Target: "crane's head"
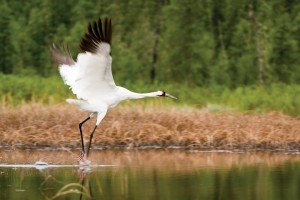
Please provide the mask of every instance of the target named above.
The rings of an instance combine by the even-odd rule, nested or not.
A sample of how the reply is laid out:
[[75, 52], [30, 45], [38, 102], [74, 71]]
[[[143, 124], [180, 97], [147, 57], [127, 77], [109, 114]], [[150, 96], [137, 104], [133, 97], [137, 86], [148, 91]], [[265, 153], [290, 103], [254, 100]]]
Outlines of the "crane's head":
[[169, 94], [164, 91], [158, 91], [159, 95], [158, 93], [158, 97], [168, 97], [173, 99], [177, 99], [178, 98]]

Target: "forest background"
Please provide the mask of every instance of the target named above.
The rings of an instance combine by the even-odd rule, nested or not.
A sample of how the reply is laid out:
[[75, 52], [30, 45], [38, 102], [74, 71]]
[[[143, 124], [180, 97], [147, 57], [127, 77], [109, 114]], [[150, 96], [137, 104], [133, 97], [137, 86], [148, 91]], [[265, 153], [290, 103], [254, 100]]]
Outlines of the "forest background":
[[76, 1], [70, 0], [33, 0], [21, 2], [17, 0], [1, 0], [0, 9], [0, 94], [1, 106], [16, 105], [29, 102], [56, 103], [61, 102], [71, 94], [58, 75], [57, 65], [50, 60], [49, 48], [53, 43], [69, 45], [74, 57], [79, 51], [78, 45], [82, 36], [87, 29], [88, 22], [107, 16], [112, 17], [113, 31], [112, 53], [113, 59], [113, 73], [117, 84], [142, 92], [160, 89], [166, 90], [180, 99], [179, 103], [191, 105], [195, 107], [210, 107], [210, 109], [223, 109], [252, 110], [260, 112], [278, 111], [294, 116], [300, 116], [300, 2], [295, 0], [233, 0], [132, 0], [128, 1], [118, 0], [96, 0], [92, 1], [80, 0]]

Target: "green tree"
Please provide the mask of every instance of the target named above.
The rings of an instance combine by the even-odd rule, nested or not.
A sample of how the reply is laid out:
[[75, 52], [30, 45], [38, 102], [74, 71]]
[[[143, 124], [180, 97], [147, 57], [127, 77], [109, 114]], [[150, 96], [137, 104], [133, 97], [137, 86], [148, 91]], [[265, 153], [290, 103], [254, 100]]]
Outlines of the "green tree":
[[10, 22], [12, 19], [12, 15], [10, 7], [8, 6], [6, 2], [3, 2], [0, 6], [0, 33], [0, 42], [1, 46], [0, 51], [0, 70], [4, 73], [11, 73], [13, 70], [12, 56], [14, 52], [13, 49], [11, 42], [13, 39], [10, 30]]

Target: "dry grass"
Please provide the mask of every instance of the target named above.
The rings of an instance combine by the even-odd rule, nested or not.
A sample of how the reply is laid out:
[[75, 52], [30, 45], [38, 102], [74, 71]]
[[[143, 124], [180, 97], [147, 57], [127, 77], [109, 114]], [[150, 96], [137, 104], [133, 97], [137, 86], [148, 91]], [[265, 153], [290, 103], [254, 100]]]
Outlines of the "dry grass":
[[[94, 135], [94, 147], [103, 148], [129, 148], [160, 147], [166, 148], [171, 147], [180, 147], [192, 149], [239, 149], [246, 150], [255, 149], [300, 150], [300, 120], [277, 113], [262, 114], [227, 112], [214, 113], [207, 111], [181, 107], [140, 106], [136, 107], [131, 107], [127, 105], [110, 110], [109, 112]], [[44, 106], [33, 104], [31, 105], [24, 105], [18, 108], [0, 108], [0, 144], [5, 147], [21, 147], [25, 148], [40, 147], [63, 147], [80, 148], [80, 140], [78, 128], [78, 123], [86, 117], [87, 113], [81, 113], [77, 108], [67, 105]], [[85, 139], [87, 140], [95, 122], [91, 120], [84, 125]]]

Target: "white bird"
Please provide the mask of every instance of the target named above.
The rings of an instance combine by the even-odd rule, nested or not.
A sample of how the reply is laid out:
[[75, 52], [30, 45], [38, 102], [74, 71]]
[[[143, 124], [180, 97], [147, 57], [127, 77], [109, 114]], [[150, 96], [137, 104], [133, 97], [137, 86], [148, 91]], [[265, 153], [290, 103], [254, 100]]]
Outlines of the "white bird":
[[[113, 78], [111, 69], [112, 59], [110, 54], [111, 50], [111, 36], [112, 34], [111, 19], [105, 17], [103, 26], [101, 19], [97, 21], [90, 23], [87, 31], [81, 40], [80, 45], [81, 53], [78, 54], [77, 61], [74, 61], [70, 53], [69, 48], [64, 46], [58, 47], [54, 45], [51, 48], [52, 57], [59, 65], [59, 72], [65, 84], [69, 86], [73, 93], [76, 95], [77, 99], [67, 99], [66, 102], [79, 106], [81, 110], [91, 113], [88, 118], [79, 123], [79, 129], [81, 138], [82, 154], [88, 156], [94, 132], [106, 114], [108, 109], [116, 106], [119, 102], [130, 99], [139, 99], [149, 97], [169, 97], [175, 99], [177, 98], [163, 91], [159, 91], [147, 93], [137, 93], [116, 85]], [[97, 117], [96, 124], [90, 135], [87, 151], [84, 147], [84, 142], [82, 132], [82, 125], [93, 117]]]

